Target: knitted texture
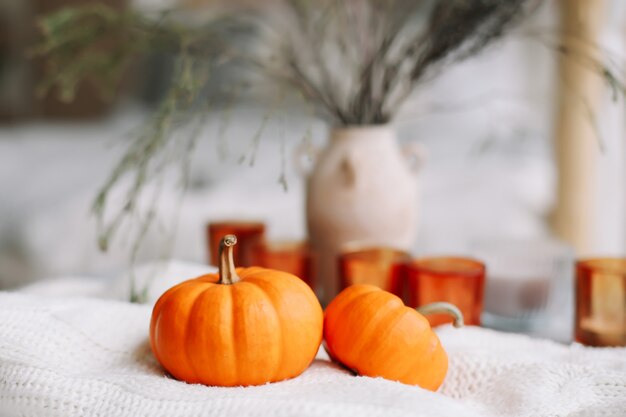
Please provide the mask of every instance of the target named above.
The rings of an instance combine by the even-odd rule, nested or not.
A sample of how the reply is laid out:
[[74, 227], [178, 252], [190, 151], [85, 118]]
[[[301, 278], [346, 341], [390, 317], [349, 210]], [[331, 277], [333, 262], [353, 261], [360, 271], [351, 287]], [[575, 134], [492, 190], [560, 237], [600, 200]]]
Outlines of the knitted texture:
[[83, 297], [60, 298], [18, 293], [0, 293], [0, 417], [33, 416], [155, 417], [198, 416], [378, 416], [609, 416], [626, 417], [626, 348], [597, 349], [574, 345], [570, 346], [472, 327], [462, 329], [442, 328], [439, 335], [450, 357], [450, 369], [443, 387], [436, 393], [378, 378], [356, 377], [331, 362], [323, 351], [304, 374], [291, 380], [249, 388], [221, 388], [186, 384], [167, 377], [151, 353], [148, 341], [148, 329], [151, 307], [118, 301]]

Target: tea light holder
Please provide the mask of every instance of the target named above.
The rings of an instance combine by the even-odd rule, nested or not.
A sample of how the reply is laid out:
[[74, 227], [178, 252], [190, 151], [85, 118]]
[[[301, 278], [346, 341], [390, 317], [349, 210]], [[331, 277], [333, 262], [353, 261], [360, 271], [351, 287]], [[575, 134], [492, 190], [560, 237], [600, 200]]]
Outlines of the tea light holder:
[[406, 252], [395, 248], [351, 245], [346, 245], [338, 257], [339, 278], [340, 290], [354, 284], [368, 284], [376, 286], [403, 298], [405, 277], [405, 263], [410, 260], [410, 255]]
[[279, 241], [277, 242], [265, 242], [259, 243], [253, 247], [251, 256], [253, 265], [287, 272], [296, 276], [304, 281], [313, 289], [315, 284], [314, 256], [307, 242], [301, 241]]
[[224, 236], [231, 234], [236, 236], [238, 243], [234, 248], [233, 258], [236, 265], [245, 267], [253, 265], [252, 260], [252, 251], [254, 247], [263, 241], [265, 234], [265, 224], [257, 221], [234, 221], [226, 221], [212, 222], [208, 224], [206, 229], [207, 235], [209, 263], [214, 266], [218, 266], [219, 260], [219, 246], [221, 241]]
[[[485, 265], [481, 262], [472, 258], [450, 257], [431, 257], [414, 260], [407, 264], [407, 270], [409, 293], [409, 306], [417, 308], [430, 303], [443, 301], [451, 303], [457, 306], [464, 316], [464, 320], [467, 325], [480, 325], [480, 319], [482, 310], [485, 279]], [[432, 326], [453, 322], [448, 315], [434, 314], [427, 317]]]
[[482, 325], [488, 327], [503, 331], [526, 333], [567, 343], [571, 342], [573, 335], [573, 309], [574, 301], [572, 275], [573, 277], [574, 252], [572, 248], [564, 243], [551, 238], [535, 238], [531, 239], [498, 239], [477, 241], [472, 244], [472, 255], [482, 260], [487, 267]]
[[599, 258], [597, 259], [582, 260], [576, 263], [576, 298], [575, 337], [577, 341], [586, 345], [603, 347], [614, 346], [626, 346], [626, 258]]

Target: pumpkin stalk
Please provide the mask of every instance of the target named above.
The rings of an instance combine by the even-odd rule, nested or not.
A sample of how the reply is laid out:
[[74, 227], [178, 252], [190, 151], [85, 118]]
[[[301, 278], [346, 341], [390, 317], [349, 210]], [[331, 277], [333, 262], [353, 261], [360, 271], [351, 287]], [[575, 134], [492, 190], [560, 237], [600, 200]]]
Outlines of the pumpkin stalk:
[[417, 308], [416, 311], [423, 315], [436, 314], [447, 314], [453, 317], [454, 321], [453, 326], [457, 328], [464, 326], [464, 321], [463, 316], [459, 308], [454, 305], [450, 303], [444, 302], [435, 302]]
[[220, 243], [219, 254], [219, 284], [231, 285], [239, 281], [240, 279], [236, 272], [233, 255], [233, 249], [237, 242], [237, 239], [235, 235], [231, 234], [224, 236]]

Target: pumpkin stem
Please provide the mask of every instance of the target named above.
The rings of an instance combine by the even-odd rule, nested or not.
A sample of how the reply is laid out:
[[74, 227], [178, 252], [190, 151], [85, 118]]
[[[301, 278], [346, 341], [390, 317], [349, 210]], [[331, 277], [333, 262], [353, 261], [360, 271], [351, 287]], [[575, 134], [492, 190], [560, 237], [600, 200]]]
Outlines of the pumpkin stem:
[[457, 328], [464, 326], [464, 321], [463, 316], [459, 308], [454, 305], [450, 303], [444, 302], [435, 302], [417, 308], [416, 311], [423, 315], [436, 314], [448, 314], [452, 316], [454, 320], [453, 326]]
[[231, 234], [224, 236], [220, 243], [219, 252], [219, 284], [231, 285], [239, 281], [240, 279], [236, 272], [233, 256], [233, 249], [237, 242], [237, 239], [235, 235]]

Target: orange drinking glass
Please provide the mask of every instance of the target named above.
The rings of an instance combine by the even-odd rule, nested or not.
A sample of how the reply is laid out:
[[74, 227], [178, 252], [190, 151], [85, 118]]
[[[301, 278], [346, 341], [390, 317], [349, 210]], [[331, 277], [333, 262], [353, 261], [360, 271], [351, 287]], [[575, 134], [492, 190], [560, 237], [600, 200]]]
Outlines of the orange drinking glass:
[[212, 222], [207, 225], [207, 239], [209, 248], [209, 262], [211, 265], [218, 266], [219, 258], [218, 254], [220, 242], [225, 235], [232, 234], [237, 237], [237, 244], [234, 248], [233, 254], [235, 265], [244, 267], [252, 266], [252, 250], [258, 243], [262, 242], [265, 234], [265, 226], [263, 222], [249, 221], [221, 221], [219, 222]]
[[410, 255], [406, 252], [394, 248], [378, 247], [372, 247], [368, 248], [349, 248], [341, 253], [338, 260], [339, 264], [340, 290], [354, 284], [369, 284], [377, 286], [402, 298], [404, 285], [405, 267], [406, 262], [410, 260]]
[[592, 346], [626, 346], [626, 258], [600, 258], [579, 261], [576, 265], [576, 298], [575, 337], [578, 342]]
[[[480, 325], [480, 316], [482, 311], [485, 279], [485, 265], [481, 262], [470, 258], [448, 257], [434, 257], [414, 260], [407, 265], [409, 292], [409, 305], [413, 307], [420, 307], [427, 304], [440, 301], [448, 302], [457, 306], [463, 314], [465, 323], [469, 325]], [[453, 322], [449, 316], [434, 314], [427, 317], [432, 326]]]
[[252, 261], [254, 265], [286, 272], [290, 273], [300, 278], [312, 288], [314, 287], [314, 257], [307, 242], [287, 242], [265, 242], [255, 245], [252, 251]]

